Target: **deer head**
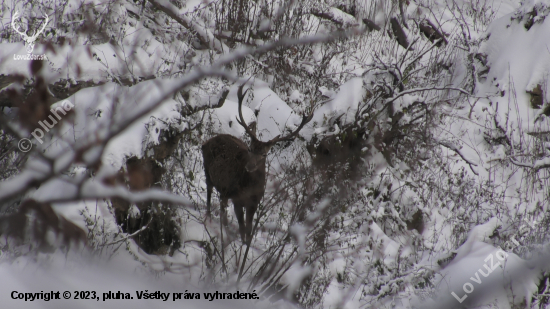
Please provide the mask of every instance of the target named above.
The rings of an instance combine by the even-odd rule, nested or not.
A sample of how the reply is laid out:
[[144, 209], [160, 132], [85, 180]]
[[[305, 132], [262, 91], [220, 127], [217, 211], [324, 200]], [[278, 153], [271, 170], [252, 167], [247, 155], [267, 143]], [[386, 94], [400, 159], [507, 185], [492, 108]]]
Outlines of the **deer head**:
[[[237, 122], [244, 128], [251, 141], [250, 148], [242, 141], [234, 136], [223, 134], [217, 135], [206, 142], [202, 147], [207, 188], [207, 214], [210, 215], [212, 186], [216, 188], [220, 195], [221, 220], [223, 224], [228, 225], [225, 213], [225, 208], [229, 199], [233, 200], [234, 208], [239, 225], [239, 230], [244, 244], [251, 240], [253, 217], [258, 205], [263, 197], [265, 191], [266, 177], [266, 158], [269, 151], [276, 143], [294, 139], [300, 131], [313, 117], [313, 104], [309, 115], [303, 115], [300, 125], [293, 131], [283, 136], [279, 135], [266, 142], [260, 141], [256, 135], [256, 130], [247, 124], [242, 114], [242, 104], [248, 89], [243, 92], [244, 84], [239, 87], [237, 92], [238, 102], [238, 115]], [[246, 223], [243, 215], [246, 208]]]
[[251, 161], [247, 165], [247, 170], [250, 168], [256, 167], [255, 162], [261, 162], [257, 159], [265, 158], [272, 146], [279, 142], [284, 141], [293, 140], [307, 123], [313, 118], [313, 104], [311, 107], [311, 112], [307, 115], [303, 114], [301, 124], [292, 132], [284, 136], [278, 135], [274, 138], [266, 142], [260, 141], [256, 136], [256, 130], [249, 127], [244, 120], [242, 113], [242, 103], [246, 94], [250, 88], [243, 92], [244, 84], [239, 87], [237, 92], [238, 102], [238, 116], [237, 121], [245, 130], [251, 141], [250, 151], [254, 156], [249, 157]]
[[15, 21], [19, 15], [17, 10], [12, 19], [11, 23], [12, 27], [17, 33], [21, 35], [26, 43], [26, 49], [27, 53], [31, 54], [34, 48], [34, 44], [39, 34], [43, 32], [49, 20], [47, 13], [45, 16], [46, 20], [43, 25], [41, 29], [37, 30], [34, 35], [30, 36], [29, 36], [24, 32], [18, 30], [16, 24], [15, 26]]

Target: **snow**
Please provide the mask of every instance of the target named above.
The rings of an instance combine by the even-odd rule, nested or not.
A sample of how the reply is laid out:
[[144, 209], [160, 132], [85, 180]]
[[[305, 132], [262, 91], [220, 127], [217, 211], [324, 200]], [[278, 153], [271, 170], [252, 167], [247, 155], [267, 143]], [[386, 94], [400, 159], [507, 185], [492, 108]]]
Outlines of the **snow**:
[[[455, 258], [458, 262], [451, 264], [441, 272], [441, 285], [439, 301], [454, 305], [461, 304], [451, 293], [455, 293], [465, 306], [480, 306], [484, 304], [490, 299], [496, 301], [495, 305], [499, 308], [512, 308], [508, 296], [510, 294], [514, 295], [512, 304], [519, 304], [525, 301], [530, 302], [531, 296], [537, 289], [538, 273], [530, 267], [529, 263], [512, 253], [505, 253], [501, 250], [483, 242], [473, 240], [459, 249], [459, 253], [466, 250], [470, 253], [465, 257]], [[468, 245], [468, 249], [462, 249]]]
[[365, 92], [362, 86], [364, 81], [360, 78], [353, 78], [340, 86], [335, 96], [326, 104], [319, 108], [316, 112], [312, 121], [321, 124], [326, 116], [339, 116], [342, 114], [346, 114], [341, 120], [343, 124], [355, 120], [355, 114], [359, 104], [363, 99]]
[[[132, 87], [119, 86], [116, 84], [110, 83], [94, 88], [87, 88], [66, 99], [74, 105], [74, 124], [63, 122], [60, 129], [64, 138], [63, 141], [56, 141], [51, 145], [45, 143], [44, 147], [50, 152], [54, 152], [58, 149], [65, 149], [67, 144], [81, 145], [95, 139], [104, 138], [114, 130], [109, 124], [114, 119], [130, 119], [139, 114], [144, 110], [150, 108], [150, 104], [160, 99], [163, 95], [164, 83], [157, 81], [146, 81]], [[142, 157], [144, 139], [148, 134], [146, 126], [152, 119], [165, 119], [169, 122], [177, 122], [181, 116], [177, 111], [178, 102], [170, 99], [163, 103], [157, 108], [150, 112], [146, 113], [130, 126], [118, 134], [108, 143], [103, 152], [103, 161], [119, 169], [126, 158], [133, 156]], [[132, 103], [127, 106], [118, 106], [117, 100], [126, 100], [130, 97]], [[94, 159], [96, 155], [91, 155], [88, 160]], [[170, 82], [165, 85], [170, 86], [174, 82]], [[92, 149], [92, 153], [97, 150]]]
[[[243, 118], [244, 116], [244, 107], [248, 107], [250, 111], [260, 110], [257, 118], [257, 135], [261, 141], [267, 141], [276, 137], [276, 136], [285, 134], [284, 130], [287, 126], [293, 130], [299, 124], [301, 119], [276, 93], [272, 91], [264, 81], [256, 79], [245, 87], [243, 91], [251, 87], [243, 103]], [[234, 84], [231, 88], [228, 98], [234, 102], [238, 102], [237, 91], [239, 84]], [[233, 111], [237, 111], [234, 107]]]
[[[237, 119], [239, 119], [238, 112], [238, 103], [235, 102], [228, 99], [226, 99], [224, 105], [220, 108], [213, 111], [213, 121], [219, 125], [218, 132], [233, 135], [237, 137], [241, 137], [245, 134], [245, 130], [242, 126], [238, 124]], [[243, 106], [242, 111], [243, 117], [247, 123], [249, 125], [256, 120], [254, 116], [254, 112], [247, 106]]]
[[[180, 308], [184, 306], [188, 308], [219, 308], [223, 306], [227, 308], [257, 308], [251, 300], [219, 300], [209, 301], [204, 299], [203, 293], [210, 291], [192, 286], [184, 280], [175, 277], [165, 278], [161, 281], [146, 273], [138, 274], [128, 268], [140, 267], [137, 261], [133, 263], [126, 259], [118, 258], [108, 263], [97, 264], [97, 262], [88, 263], [84, 260], [78, 261], [79, 264], [61, 265], [50, 265], [49, 269], [40, 268], [30, 269], [24, 266], [33, 264], [24, 262], [16, 267], [4, 263], [0, 264], [0, 275], [2, 279], [4, 292], [0, 298], [4, 308], [34, 308], [38, 309], [51, 308], [98, 308], [120, 308], [124, 306], [135, 308]], [[12, 299], [11, 295], [13, 291], [20, 293], [60, 292], [60, 300], [55, 299], [48, 301], [41, 300], [29, 301], [18, 299]], [[170, 294], [166, 301], [154, 299], [137, 299], [137, 292], [146, 292], [153, 293], [157, 291]], [[173, 293], [184, 293], [186, 292], [200, 293], [201, 300], [190, 300], [186, 299], [174, 300]], [[94, 291], [99, 300], [74, 299], [76, 291]], [[133, 299], [119, 299], [103, 300], [104, 293], [115, 293], [120, 292], [129, 293]], [[64, 299], [63, 295], [70, 295], [70, 299]], [[57, 256], [58, 260], [64, 260], [63, 256]], [[67, 291], [71, 294], [62, 294]], [[16, 260], [15, 265], [19, 264]]]
[[547, 88], [545, 81], [549, 73], [550, 65], [550, 54], [545, 48], [550, 44], [550, 40], [545, 34], [550, 31], [550, 23], [535, 23], [528, 31], [516, 21], [509, 21], [513, 14], [509, 14], [492, 23], [488, 31], [490, 35], [488, 39], [482, 46], [480, 50], [488, 55], [488, 65], [490, 69], [485, 86], [479, 90], [479, 94], [491, 93], [495, 88], [505, 91], [506, 96], [496, 101], [505, 107], [499, 109], [500, 119], [506, 119], [507, 105], [512, 92], [519, 102], [526, 102], [517, 109], [510, 109], [509, 118], [524, 131], [528, 132], [533, 130], [533, 121], [536, 117], [536, 110], [529, 108], [526, 103], [530, 101], [530, 96], [526, 91], [532, 90], [539, 84], [543, 85], [543, 93], [547, 93], [550, 88]]

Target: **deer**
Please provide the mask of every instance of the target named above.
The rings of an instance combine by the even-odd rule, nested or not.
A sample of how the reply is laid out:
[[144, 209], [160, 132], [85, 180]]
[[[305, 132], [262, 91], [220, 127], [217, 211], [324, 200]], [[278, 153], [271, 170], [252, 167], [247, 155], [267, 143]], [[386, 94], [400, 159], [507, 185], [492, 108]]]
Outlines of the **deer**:
[[[284, 136], [278, 135], [274, 138], [266, 142], [259, 140], [256, 134], [255, 126], [248, 126], [242, 115], [242, 102], [250, 87], [243, 93], [244, 83], [237, 90], [238, 106], [238, 116], [237, 121], [244, 129], [251, 141], [249, 146], [239, 138], [226, 134], [220, 134], [206, 141], [202, 146], [202, 150], [207, 189], [207, 217], [211, 216], [211, 196], [214, 187], [218, 191], [220, 198], [220, 218], [223, 226], [228, 226], [226, 211], [228, 200], [232, 200], [239, 227], [239, 231], [242, 242], [248, 244], [252, 239], [253, 218], [259, 204], [265, 192], [266, 178], [266, 157], [271, 148], [276, 144], [283, 141], [292, 141], [302, 129], [313, 117], [313, 107], [309, 115], [303, 114], [301, 122], [295, 130]], [[246, 210], [246, 222], [244, 218], [244, 210]]]

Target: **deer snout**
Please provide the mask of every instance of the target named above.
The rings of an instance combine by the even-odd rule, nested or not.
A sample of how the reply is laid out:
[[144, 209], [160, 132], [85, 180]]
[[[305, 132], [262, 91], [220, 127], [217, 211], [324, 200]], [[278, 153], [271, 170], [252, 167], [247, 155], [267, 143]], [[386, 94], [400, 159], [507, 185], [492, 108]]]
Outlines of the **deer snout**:
[[245, 166], [245, 170], [248, 172], [254, 172], [258, 167], [257, 160], [249, 160], [247, 164]]
[[260, 167], [260, 169], [264, 168], [265, 164], [265, 162], [266, 154], [262, 153], [258, 154], [257, 153], [249, 152], [248, 155], [245, 167], [246, 172], [253, 172], [259, 169]]

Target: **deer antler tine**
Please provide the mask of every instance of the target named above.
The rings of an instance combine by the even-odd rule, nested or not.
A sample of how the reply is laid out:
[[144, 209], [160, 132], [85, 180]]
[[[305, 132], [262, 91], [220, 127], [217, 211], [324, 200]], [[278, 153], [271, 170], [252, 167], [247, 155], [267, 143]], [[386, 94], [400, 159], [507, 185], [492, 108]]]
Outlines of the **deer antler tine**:
[[245, 82], [239, 86], [237, 93], [238, 101], [238, 113], [239, 119], [237, 119], [237, 121], [245, 130], [250, 137], [252, 139], [258, 141], [255, 135], [246, 123], [242, 114], [242, 105], [244, 98], [244, 97], [250, 88], [248, 88], [243, 94], [243, 87], [245, 86]]
[[313, 117], [313, 109], [312, 109], [310, 114], [308, 115], [302, 115], [302, 120], [299, 126], [292, 132], [286, 136], [280, 137], [280, 135], [269, 141], [269, 143], [273, 143], [273, 144], [278, 142], [281, 141], [289, 140], [295, 137], [299, 132]]

